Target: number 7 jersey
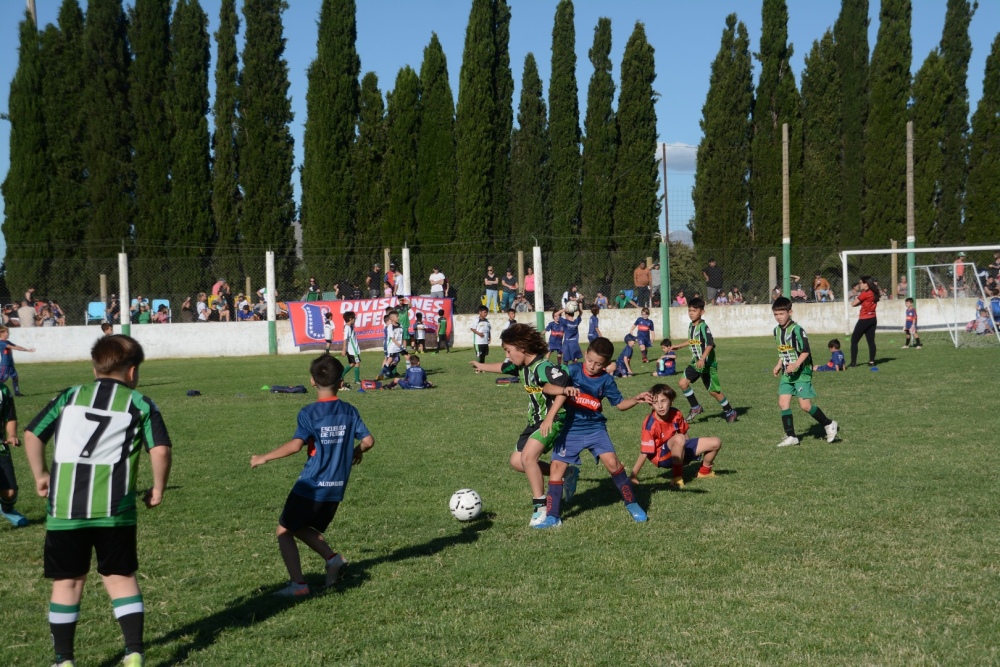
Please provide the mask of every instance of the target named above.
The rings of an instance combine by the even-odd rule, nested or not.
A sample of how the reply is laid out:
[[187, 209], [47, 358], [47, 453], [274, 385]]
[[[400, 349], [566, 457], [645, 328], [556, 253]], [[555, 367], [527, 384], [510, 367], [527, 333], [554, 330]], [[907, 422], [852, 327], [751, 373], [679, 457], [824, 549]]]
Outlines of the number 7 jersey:
[[81, 527], [78, 521], [86, 520], [88, 526], [110, 526], [133, 525], [135, 521], [137, 471], [141, 449], [171, 445], [161, 414], [151, 400], [117, 380], [102, 378], [91, 384], [72, 387], [63, 391], [44, 408], [26, 428], [44, 443], [54, 442], [48, 501], [48, 529], [53, 530]]

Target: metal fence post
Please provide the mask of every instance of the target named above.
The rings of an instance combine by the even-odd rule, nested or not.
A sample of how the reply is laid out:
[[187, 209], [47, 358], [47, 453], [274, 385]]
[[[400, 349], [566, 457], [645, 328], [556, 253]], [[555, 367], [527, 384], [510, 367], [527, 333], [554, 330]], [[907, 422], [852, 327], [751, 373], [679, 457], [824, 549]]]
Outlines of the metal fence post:
[[266, 266], [266, 285], [267, 307], [268, 331], [268, 346], [269, 354], [273, 355], [277, 355], [276, 322], [276, 304], [275, 281], [275, 256], [273, 251], [267, 251], [265, 256]]
[[538, 245], [533, 246], [533, 269], [535, 277], [535, 301], [534, 305], [536, 312], [536, 327], [538, 331], [544, 331], [545, 327], [545, 316], [544, 293], [543, 273], [541, 249]]

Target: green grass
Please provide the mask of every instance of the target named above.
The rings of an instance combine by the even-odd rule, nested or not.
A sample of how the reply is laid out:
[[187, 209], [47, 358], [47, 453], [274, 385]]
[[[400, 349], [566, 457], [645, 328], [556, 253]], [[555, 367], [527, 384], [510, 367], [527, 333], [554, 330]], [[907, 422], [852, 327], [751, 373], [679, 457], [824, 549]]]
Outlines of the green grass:
[[[812, 418], [795, 409], [802, 447], [777, 450], [782, 434], [775, 393], [773, 342], [768, 339], [721, 340], [719, 354], [723, 388], [741, 414], [738, 424], [725, 424], [716, 403], [698, 386], [706, 412], [691, 434], [722, 436], [717, 479], [690, 482], [683, 492], [667, 491], [667, 477], [644, 467], [639, 495], [651, 521], [632, 524], [604, 467], [584, 464], [578, 493], [558, 531], [531, 531], [528, 483], [505, 463], [527, 413], [523, 391], [470, 372], [468, 350], [423, 357], [437, 390], [346, 395], [358, 407], [378, 442], [353, 473], [344, 502], [326, 537], [351, 562], [339, 587], [298, 602], [281, 602], [268, 595], [287, 580], [273, 535], [278, 514], [303, 461], [289, 458], [251, 471], [248, 458], [290, 438], [297, 410], [311, 397], [261, 393], [262, 384], [307, 384], [309, 356], [148, 362], [139, 387], [158, 402], [174, 441], [174, 470], [163, 506], [140, 514], [140, 580], [147, 608], [146, 635], [149, 665], [228, 665], [983, 665], [1000, 663], [1000, 627], [995, 619], [1000, 588], [996, 372], [1000, 348], [954, 350], [943, 335], [927, 335], [924, 350], [899, 350], [900, 335], [880, 334], [880, 371], [817, 374], [818, 405], [841, 424], [842, 441], [829, 446]], [[35, 496], [23, 450], [15, 451], [23, 510], [34, 522], [23, 530], [0, 526], [4, 574], [0, 581], [0, 665], [39, 665], [52, 658], [46, 617], [49, 583], [42, 577], [43, 501]], [[105, 593], [95, 578], [85, 592], [76, 645], [79, 665], [112, 665], [121, 658], [121, 638]], [[87, 364], [25, 365], [20, 368], [27, 397], [17, 400], [22, 426], [62, 387], [91, 377]], [[610, 409], [609, 430], [627, 467], [635, 461], [644, 406], [623, 413]], [[450, 493], [468, 485], [484, 496], [485, 518], [470, 524], [458, 524], [446, 510]], [[312, 584], [321, 588], [321, 561], [303, 548], [303, 565]], [[618, 383], [627, 396], [653, 384], [648, 376]], [[366, 376], [375, 375], [377, 360], [365, 354]]]

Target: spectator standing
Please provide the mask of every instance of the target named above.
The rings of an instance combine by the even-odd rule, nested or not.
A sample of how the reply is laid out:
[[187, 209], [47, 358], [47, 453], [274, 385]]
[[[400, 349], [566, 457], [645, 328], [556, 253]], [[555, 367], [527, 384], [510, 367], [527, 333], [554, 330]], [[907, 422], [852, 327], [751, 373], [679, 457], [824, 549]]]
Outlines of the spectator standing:
[[812, 288], [816, 302], [820, 302], [833, 301], [835, 298], [828, 280], [821, 275], [820, 271], [815, 274]]
[[446, 276], [441, 271], [440, 266], [434, 266], [433, 271], [429, 278], [430, 286], [430, 295], [434, 298], [444, 298], [445, 294], [445, 288]]
[[212, 287], [211, 294], [218, 296], [223, 288], [227, 283], [226, 279], [220, 278]]
[[713, 302], [720, 291], [723, 290], [723, 270], [718, 267], [714, 258], [710, 258], [707, 266], [703, 270], [703, 275], [706, 282], [706, 302]]
[[[26, 301], [17, 309], [18, 319], [19, 319], [21, 328], [32, 327], [36, 327], [36, 311], [33, 305]], [[32, 289], [27, 292], [26, 296], [34, 290]]]
[[503, 294], [500, 307], [502, 311], [506, 311], [511, 308], [516, 297], [518, 288], [518, 282], [511, 269], [507, 269], [504, 276], [501, 281], [502, 292]]
[[29, 287], [26, 291], [24, 295], [24, 299], [22, 305], [28, 305], [35, 309], [35, 300], [34, 295], [37, 290], [33, 287]]
[[659, 297], [660, 287], [661, 282], [660, 265], [658, 261], [655, 260], [650, 271], [650, 278], [651, 282], [650, 287], [652, 297], [655, 299]]
[[527, 267], [524, 282], [524, 297], [534, 308], [535, 294], [535, 276], [532, 267]]
[[644, 259], [634, 271], [634, 281], [635, 291], [634, 300], [638, 303], [640, 307], [648, 307], [650, 300], [650, 291], [651, 277], [650, 272]]
[[959, 252], [954, 261], [953, 266], [956, 290], [959, 289], [964, 289], [964, 275], [965, 265], [964, 260], [966, 256], [964, 252]]
[[374, 263], [371, 270], [365, 278], [366, 289], [367, 289], [369, 298], [375, 299], [380, 297], [381, 271], [380, 264]]
[[484, 278], [484, 284], [486, 296], [486, 306], [489, 312], [499, 312], [499, 278], [494, 271], [494, 266], [488, 266], [486, 274]]
[[386, 272], [384, 280], [384, 293], [386, 297], [397, 296], [401, 294], [399, 288], [402, 284], [401, 279], [401, 274], [397, 272], [396, 264], [392, 261], [389, 265], [389, 270]]

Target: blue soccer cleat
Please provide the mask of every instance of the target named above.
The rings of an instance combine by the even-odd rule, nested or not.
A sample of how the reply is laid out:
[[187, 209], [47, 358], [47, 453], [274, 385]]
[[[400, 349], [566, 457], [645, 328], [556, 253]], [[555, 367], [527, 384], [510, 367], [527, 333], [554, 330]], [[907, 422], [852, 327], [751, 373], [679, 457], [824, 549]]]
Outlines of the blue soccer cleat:
[[575, 494], [580, 471], [578, 466], [569, 466], [564, 475], [562, 497], [565, 502], [571, 501]]
[[0, 511], [4, 519], [11, 523], [14, 528], [25, 527], [29, 525], [29, 521], [26, 517], [12, 508], [10, 511]]
[[624, 505], [629, 512], [635, 522], [643, 522], [647, 521], [647, 513], [636, 503], [635, 502]]
[[544, 520], [537, 524], [532, 526], [532, 528], [537, 529], [541, 529], [556, 528], [561, 527], [562, 523], [560, 518], [551, 515], [547, 515]]

